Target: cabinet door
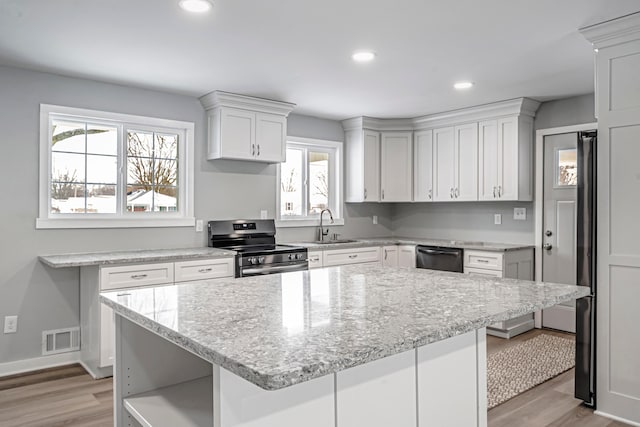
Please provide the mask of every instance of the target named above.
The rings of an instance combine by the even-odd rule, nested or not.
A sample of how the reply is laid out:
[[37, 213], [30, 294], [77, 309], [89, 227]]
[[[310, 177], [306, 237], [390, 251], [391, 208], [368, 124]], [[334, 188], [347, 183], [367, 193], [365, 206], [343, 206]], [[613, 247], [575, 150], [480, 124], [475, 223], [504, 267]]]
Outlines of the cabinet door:
[[178, 282], [206, 280], [229, 277], [234, 277], [234, 258], [222, 258], [218, 259], [211, 259], [176, 262], [174, 266], [174, 282]]
[[230, 108], [222, 108], [220, 120], [220, 135], [221, 153], [222, 157], [240, 159], [248, 159], [253, 160], [255, 152], [255, 135], [256, 113], [240, 109]]
[[498, 198], [502, 200], [518, 200], [519, 171], [518, 168], [518, 122], [516, 117], [510, 117], [501, 119], [497, 121], [498, 133], [497, 132], [498, 148], [498, 172], [497, 176], [498, 194]]
[[455, 186], [455, 182], [454, 178], [455, 174], [454, 131], [454, 127], [450, 127], [433, 130], [433, 165], [434, 169], [433, 174], [433, 187], [434, 193], [432, 198], [436, 201], [453, 201], [453, 190]]
[[398, 267], [398, 248], [397, 244], [392, 246], [384, 246], [382, 249], [382, 265], [385, 267]]
[[412, 132], [383, 132], [381, 139], [381, 201], [386, 202], [394, 202], [411, 201], [412, 193]]
[[478, 136], [479, 157], [478, 162], [479, 166], [478, 175], [479, 200], [496, 200], [498, 196], [499, 153], [498, 132], [498, 120], [483, 121], [479, 123]]
[[376, 263], [380, 266], [380, 247], [370, 247], [368, 248], [348, 249], [328, 250], [324, 252], [323, 266], [327, 267], [332, 266], [367, 263]]
[[321, 251], [308, 251], [308, 261], [309, 269], [319, 268], [323, 267], [323, 252]]
[[455, 201], [472, 201], [478, 199], [478, 126], [476, 122], [469, 124], [455, 127], [455, 173], [456, 183], [454, 193]]
[[398, 248], [399, 252], [398, 253], [398, 267], [415, 268], [416, 266], [416, 261], [415, 246], [411, 245], [400, 245]]
[[429, 202], [433, 200], [433, 130], [428, 130], [414, 133], [414, 201], [425, 201]]
[[380, 201], [380, 134], [374, 131], [364, 130], [363, 132], [364, 174], [364, 201], [371, 201], [373, 202]]
[[256, 135], [255, 142], [256, 146], [255, 157], [256, 160], [267, 162], [284, 162], [286, 150], [286, 119], [284, 116], [264, 113], [256, 113]]

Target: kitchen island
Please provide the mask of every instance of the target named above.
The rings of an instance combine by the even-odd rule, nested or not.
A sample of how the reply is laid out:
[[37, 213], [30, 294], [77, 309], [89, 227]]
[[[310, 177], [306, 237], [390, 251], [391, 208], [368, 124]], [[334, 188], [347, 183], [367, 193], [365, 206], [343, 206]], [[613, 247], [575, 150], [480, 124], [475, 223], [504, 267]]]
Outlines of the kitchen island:
[[101, 301], [116, 312], [116, 351], [114, 375], [115, 425], [173, 426], [202, 425], [219, 427], [248, 426], [440, 426], [447, 425], [486, 426], [486, 361], [485, 326], [581, 297], [588, 292], [586, 288], [422, 270], [398, 269], [356, 265], [241, 279], [151, 287], [101, 294]]

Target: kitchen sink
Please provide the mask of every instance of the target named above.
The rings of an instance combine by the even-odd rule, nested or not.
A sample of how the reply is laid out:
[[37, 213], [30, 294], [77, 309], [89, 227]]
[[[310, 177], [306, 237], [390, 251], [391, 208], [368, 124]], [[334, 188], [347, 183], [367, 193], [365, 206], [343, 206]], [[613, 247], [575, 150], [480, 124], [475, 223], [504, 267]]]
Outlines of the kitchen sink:
[[333, 244], [352, 243], [357, 242], [357, 240], [345, 239], [340, 239], [332, 240], [326, 239], [328, 240], [317, 240], [312, 243], [317, 244]]

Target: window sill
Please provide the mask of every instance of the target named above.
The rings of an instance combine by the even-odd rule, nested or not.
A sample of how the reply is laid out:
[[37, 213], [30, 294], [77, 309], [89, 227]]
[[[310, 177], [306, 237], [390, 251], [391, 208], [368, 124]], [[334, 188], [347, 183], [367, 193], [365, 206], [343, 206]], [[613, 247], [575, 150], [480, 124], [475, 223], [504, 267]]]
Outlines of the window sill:
[[[309, 227], [319, 227], [320, 223], [319, 219], [289, 219], [285, 220], [277, 220], [275, 221], [277, 229], [278, 228]], [[344, 218], [336, 218], [332, 224], [329, 220], [323, 222], [323, 226], [327, 227], [340, 226], [344, 225]]]
[[134, 219], [124, 218], [110, 219], [88, 218], [36, 218], [36, 229], [90, 229], [113, 228], [126, 228], [179, 227], [195, 227], [195, 218], [190, 217], [188, 218], [144, 218]]

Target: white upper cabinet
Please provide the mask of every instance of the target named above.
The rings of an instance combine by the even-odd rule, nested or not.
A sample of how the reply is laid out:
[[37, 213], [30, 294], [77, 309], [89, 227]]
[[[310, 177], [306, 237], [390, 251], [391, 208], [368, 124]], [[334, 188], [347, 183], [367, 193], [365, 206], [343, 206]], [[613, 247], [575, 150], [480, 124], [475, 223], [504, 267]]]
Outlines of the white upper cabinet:
[[380, 133], [356, 126], [356, 128], [346, 130], [345, 134], [346, 146], [346, 202], [376, 202], [380, 201]]
[[199, 99], [207, 111], [208, 119], [208, 159], [225, 159], [246, 160], [271, 163], [285, 162], [286, 147], [287, 117], [295, 105], [287, 103], [215, 91]]
[[452, 201], [454, 197], [453, 193], [455, 185], [455, 151], [454, 146], [455, 140], [454, 127], [448, 127], [433, 130], [433, 179], [434, 201]]
[[412, 201], [412, 132], [382, 132], [381, 137], [381, 201], [386, 202], [395, 202]]
[[533, 146], [532, 139], [533, 127], [532, 118], [514, 116], [479, 122], [479, 200], [488, 200], [531, 201], [533, 196], [532, 192], [532, 166]]
[[433, 202], [433, 130], [418, 131], [414, 135], [414, 195], [413, 200], [423, 202]]
[[474, 201], [478, 199], [478, 127], [477, 123], [472, 123], [455, 127], [455, 151], [454, 155], [455, 175], [455, 185], [453, 193], [455, 201]]

